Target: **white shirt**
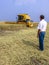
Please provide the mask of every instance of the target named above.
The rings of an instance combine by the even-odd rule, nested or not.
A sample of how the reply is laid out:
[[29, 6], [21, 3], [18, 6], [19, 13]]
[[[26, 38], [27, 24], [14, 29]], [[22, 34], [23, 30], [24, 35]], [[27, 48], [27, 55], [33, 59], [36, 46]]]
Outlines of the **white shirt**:
[[47, 25], [47, 23], [43, 18], [38, 25], [38, 29], [40, 29], [42, 31], [46, 31]]

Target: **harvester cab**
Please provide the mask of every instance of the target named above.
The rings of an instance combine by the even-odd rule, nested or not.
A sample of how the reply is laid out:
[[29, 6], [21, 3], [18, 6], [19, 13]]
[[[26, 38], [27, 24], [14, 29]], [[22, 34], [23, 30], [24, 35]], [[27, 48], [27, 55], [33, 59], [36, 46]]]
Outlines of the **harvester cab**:
[[31, 20], [30, 16], [27, 14], [20, 14], [18, 15], [18, 19], [17, 23], [22, 23], [22, 22], [26, 23], [26, 24], [28, 27], [32, 27], [33, 26], [33, 22]]

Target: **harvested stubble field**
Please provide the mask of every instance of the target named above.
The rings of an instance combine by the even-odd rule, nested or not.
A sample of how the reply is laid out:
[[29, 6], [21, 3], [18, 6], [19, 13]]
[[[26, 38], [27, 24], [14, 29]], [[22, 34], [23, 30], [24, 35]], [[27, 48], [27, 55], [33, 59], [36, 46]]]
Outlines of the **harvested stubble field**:
[[18, 24], [0, 24], [0, 65], [49, 65], [49, 23], [48, 25], [46, 34], [45, 39], [45, 44], [44, 42], [45, 46], [45, 50], [44, 51], [40, 51], [38, 48], [38, 43], [39, 45], [37, 37], [37, 27], [35, 23], [35, 26], [32, 28], [27, 28], [26, 25]]

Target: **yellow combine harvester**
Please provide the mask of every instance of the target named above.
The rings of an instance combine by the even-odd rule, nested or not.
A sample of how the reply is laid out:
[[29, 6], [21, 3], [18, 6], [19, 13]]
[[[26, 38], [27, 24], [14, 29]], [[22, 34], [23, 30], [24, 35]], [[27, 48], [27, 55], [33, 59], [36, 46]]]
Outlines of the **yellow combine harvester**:
[[18, 15], [18, 19], [17, 23], [27, 23], [25, 24], [29, 27], [33, 27], [33, 22], [31, 20], [30, 16], [27, 14], [20, 14]]

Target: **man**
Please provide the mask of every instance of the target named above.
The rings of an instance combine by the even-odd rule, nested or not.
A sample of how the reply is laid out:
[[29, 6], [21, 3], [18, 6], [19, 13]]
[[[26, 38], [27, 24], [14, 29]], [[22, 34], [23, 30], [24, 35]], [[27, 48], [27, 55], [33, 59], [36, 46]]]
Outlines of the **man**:
[[37, 35], [39, 39], [39, 48], [42, 52], [44, 49], [44, 39], [46, 30], [47, 24], [47, 23], [44, 19], [44, 15], [40, 15], [40, 21], [38, 25], [38, 34]]

